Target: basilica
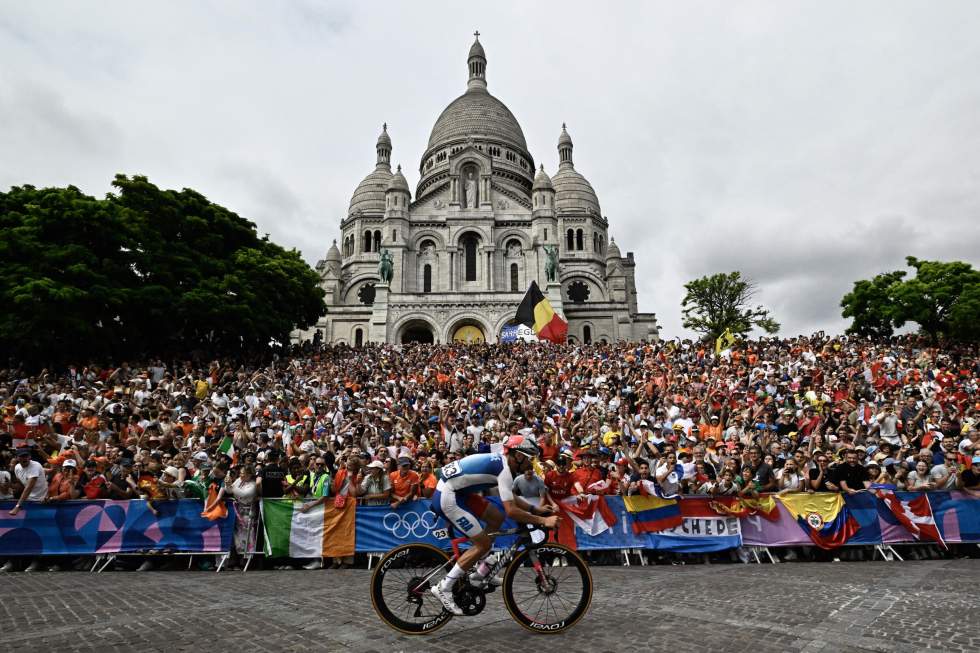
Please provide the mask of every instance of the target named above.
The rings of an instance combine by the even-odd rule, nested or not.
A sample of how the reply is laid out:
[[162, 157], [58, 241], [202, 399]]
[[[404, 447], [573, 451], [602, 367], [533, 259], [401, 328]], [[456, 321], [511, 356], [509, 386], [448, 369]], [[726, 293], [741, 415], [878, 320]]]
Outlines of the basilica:
[[[447, 105], [435, 122], [419, 166], [419, 179], [414, 195], [400, 167], [391, 168], [392, 139], [384, 125], [376, 142], [376, 167], [357, 185], [340, 226], [340, 236], [317, 266], [326, 295], [327, 313], [314, 327], [295, 336], [358, 346], [369, 342], [496, 342], [505, 326], [513, 324], [515, 313], [531, 281], [536, 281], [556, 311], [567, 320], [569, 342], [657, 340], [658, 331], [655, 314], [638, 312], [633, 252], [623, 255], [611, 235], [592, 184], [574, 167], [572, 138], [563, 124], [557, 143], [558, 167], [551, 177], [529, 152], [521, 126], [507, 106], [488, 91], [486, 54], [477, 34], [467, 56], [468, 77], [465, 92]], [[546, 266], [549, 255], [558, 259], [557, 274]]]

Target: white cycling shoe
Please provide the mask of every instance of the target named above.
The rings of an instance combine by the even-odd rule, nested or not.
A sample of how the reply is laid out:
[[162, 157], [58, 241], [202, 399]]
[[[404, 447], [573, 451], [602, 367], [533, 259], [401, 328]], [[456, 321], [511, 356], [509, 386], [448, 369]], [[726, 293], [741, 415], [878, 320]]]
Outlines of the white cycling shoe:
[[457, 616], [461, 616], [465, 613], [455, 604], [451, 590], [444, 590], [441, 588], [441, 584], [436, 584], [431, 587], [430, 592], [439, 600], [446, 610]]
[[502, 585], [503, 581], [498, 575], [492, 576], [488, 578], [483, 576], [476, 572], [472, 572], [469, 576], [468, 580], [470, 585], [477, 588], [488, 587], [498, 588]]

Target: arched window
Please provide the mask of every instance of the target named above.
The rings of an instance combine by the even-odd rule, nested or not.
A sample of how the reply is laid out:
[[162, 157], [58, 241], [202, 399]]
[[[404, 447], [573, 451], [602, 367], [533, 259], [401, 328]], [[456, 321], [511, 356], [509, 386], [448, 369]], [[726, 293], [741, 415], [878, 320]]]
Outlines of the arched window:
[[430, 264], [426, 264], [423, 269], [423, 293], [430, 293], [432, 290], [432, 268]]
[[593, 251], [595, 252], [599, 252], [598, 234], [594, 232], [593, 235]]
[[574, 250], [574, 232], [572, 229], [568, 229], [566, 236], [567, 244], [566, 250], [570, 251]]
[[363, 343], [363, 329], [357, 328], [354, 335], [354, 343], [356, 347], [361, 347]]
[[592, 341], [591, 330], [590, 326], [587, 325], [583, 327], [583, 340], [585, 344], [590, 344]]
[[382, 236], [380, 230], [376, 230], [374, 233], [374, 246], [373, 251], [380, 252], [381, 246]]
[[465, 272], [464, 281], [476, 281], [477, 277], [477, 246], [478, 242], [476, 236], [472, 234], [469, 234], [464, 237], [463, 242], [465, 265]]
[[511, 292], [519, 292], [519, 272], [517, 263], [512, 263], [510, 267], [510, 288]]
[[372, 236], [370, 231], [364, 231], [364, 237], [363, 252], [370, 252], [371, 250]]
[[576, 233], [576, 250], [583, 250], [584, 248], [583, 240], [584, 236], [582, 229], [578, 229]]

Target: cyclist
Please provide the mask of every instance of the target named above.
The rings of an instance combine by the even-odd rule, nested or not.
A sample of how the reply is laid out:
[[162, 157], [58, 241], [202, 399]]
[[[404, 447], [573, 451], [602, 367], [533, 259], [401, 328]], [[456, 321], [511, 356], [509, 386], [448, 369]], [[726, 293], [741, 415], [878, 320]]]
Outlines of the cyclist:
[[[519, 497], [514, 496], [512, 489], [515, 477], [532, 467], [532, 460], [539, 455], [539, 448], [529, 436], [513, 435], [503, 443], [503, 454], [475, 454], [444, 466], [441, 470], [442, 476], [431, 499], [431, 508], [436, 515], [443, 517], [470, 539], [471, 547], [463, 553], [441, 582], [432, 586], [431, 591], [449, 611], [458, 616], [464, 613], [455, 603], [452, 593], [453, 584], [490, 551], [492, 539], [480, 524], [482, 518], [489, 531], [498, 531], [505, 517], [479, 493], [496, 487], [507, 516], [519, 522], [555, 528], [559, 518], [552, 514], [553, 507], [536, 508]], [[478, 571], [468, 579], [472, 584], [481, 585], [486, 579]]]

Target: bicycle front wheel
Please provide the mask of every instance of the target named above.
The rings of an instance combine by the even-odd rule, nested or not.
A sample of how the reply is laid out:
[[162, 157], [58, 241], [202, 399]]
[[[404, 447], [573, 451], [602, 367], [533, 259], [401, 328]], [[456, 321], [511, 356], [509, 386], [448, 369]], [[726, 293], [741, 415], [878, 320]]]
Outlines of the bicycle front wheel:
[[[518, 554], [507, 568], [503, 580], [503, 600], [513, 619], [526, 629], [538, 633], [555, 633], [563, 631], [577, 623], [587, 611], [591, 602], [593, 587], [591, 575], [587, 564], [577, 553], [562, 545], [549, 543], [536, 548], [526, 549]], [[541, 565], [540, 572], [534, 567], [531, 556], [534, 551]]]
[[413, 635], [431, 633], [445, 625], [453, 616], [430, 591], [431, 587], [442, 579], [445, 567], [450, 558], [446, 552], [428, 544], [414, 543], [400, 546], [388, 552], [379, 562], [372, 575], [371, 586], [372, 604], [379, 617], [391, 627], [403, 633]]

